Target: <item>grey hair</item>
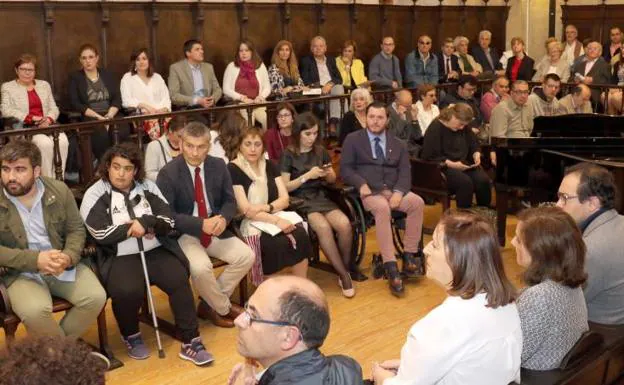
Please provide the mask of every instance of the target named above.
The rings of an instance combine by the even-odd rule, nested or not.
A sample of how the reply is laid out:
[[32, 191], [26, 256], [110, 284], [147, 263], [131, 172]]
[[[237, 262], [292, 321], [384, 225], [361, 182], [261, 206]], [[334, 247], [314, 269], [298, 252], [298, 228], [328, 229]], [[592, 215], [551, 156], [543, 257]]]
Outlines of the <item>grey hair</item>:
[[457, 36], [454, 40], [454, 45], [456, 50], [460, 43], [461, 43], [465, 41], [468, 45], [469, 41], [469, 40], [467, 37], [463, 36]]
[[491, 37], [492, 35], [492, 33], [488, 30], [484, 30], [480, 31], [478, 38], [479, 36], [479, 40], [480, 38], [485, 36], [486, 37]]
[[354, 112], [354, 102], [355, 98], [360, 96], [364, 97], [367, 101], [367, 105], [373, 102], [373, 98], [370, 92], [365, 88], [357, 88], [351, 92], [350, 99], [350, 105], [349, 107], [350, 111]]

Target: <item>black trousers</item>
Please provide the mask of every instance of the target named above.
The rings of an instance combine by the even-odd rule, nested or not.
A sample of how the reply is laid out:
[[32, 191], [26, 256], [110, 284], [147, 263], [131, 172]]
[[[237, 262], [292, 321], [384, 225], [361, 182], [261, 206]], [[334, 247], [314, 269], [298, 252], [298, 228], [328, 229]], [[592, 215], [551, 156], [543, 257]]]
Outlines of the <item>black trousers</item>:
[[[194, 338], [199, 336], [197, 319], [195, 314], [193, 293], [190, 286], [188, 273], [176, 256], [162, 246], [145, 253], [148, 273], [151, 285], [155, 285], [166, 293], [169, 297], [169, 303], [173, 313], [176, 326], [180, 329], [183, 342], [188, 343]], [[112, 300], [112, 308], [122, 335], [126, 337], [139, 332], [139, 324], [138, 315], [146, 293], [146, 287], [139, 253], [116, 257], [112, 265], [106, 289]]]
[[456, 195], [457, 208], [467, 208], [471, 207], [473, 194], [476, 194], [477, 205], [482, 206], [489, 206], [491, 201], [491, 189], [490, 180], [486, 173], [480, 168], [476, 168], [464, 171], [460, 171], [455, 169], [447, 168], [445, 172], [447, 179], [447, 185], [451, 193]]
[[[91, 146], [94, 158], [100, 161], [106, 150], [114, 144], [113, 132], [113, 128], [111, 125], [107, 131], [104, 126], [95, 128], [91, 135]], [[118, 137], [119, 143], [126, 141], [130, 135], [130, 128], [128, 124], [117, 125], [118, 131]]]

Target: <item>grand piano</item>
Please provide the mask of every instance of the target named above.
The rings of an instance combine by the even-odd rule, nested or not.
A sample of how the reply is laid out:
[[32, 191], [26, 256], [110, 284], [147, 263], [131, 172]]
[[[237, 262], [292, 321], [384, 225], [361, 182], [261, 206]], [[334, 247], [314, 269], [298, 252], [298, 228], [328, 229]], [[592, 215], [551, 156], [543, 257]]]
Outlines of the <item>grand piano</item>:
[[491, 138], [492, 150], [496, 152], [497, 161], [495, 182], [498, 238], [501, 245], [505, 244], [506, 219], [510, 198], [517, 195], [521, 192], [530, 198], [531, 203], [554, 201], [566, 168], [578, 162], [590, 162], [609, 168], [614, 175], [620, 193], [615, 206], [622, 214], [624, 189], [624, 116], [612, 116], [593, 114], [575, 114], [551, 117], [540, 116], [534, 120], [534, 129], [530, 138]]

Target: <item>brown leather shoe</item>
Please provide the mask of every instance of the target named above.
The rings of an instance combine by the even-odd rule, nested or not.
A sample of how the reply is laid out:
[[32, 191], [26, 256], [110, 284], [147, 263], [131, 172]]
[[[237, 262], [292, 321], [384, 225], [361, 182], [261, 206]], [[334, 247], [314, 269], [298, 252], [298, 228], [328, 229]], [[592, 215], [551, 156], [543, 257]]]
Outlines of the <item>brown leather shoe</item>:
[[226, 328], [232, 328], [235, 326], [233, 320], [228, 317], [230, 315], [221, 316], [204, 301], [200, 300], [197, 311], [198, 318], [209, 320], [216, 326]]
[[237, 318], [240, 314], [244, 313], [245, 309], [242, 307], [234, 303], [232, 303], [231, 306], [230, 311], [226, 317], [230, 318], [233, 320]]

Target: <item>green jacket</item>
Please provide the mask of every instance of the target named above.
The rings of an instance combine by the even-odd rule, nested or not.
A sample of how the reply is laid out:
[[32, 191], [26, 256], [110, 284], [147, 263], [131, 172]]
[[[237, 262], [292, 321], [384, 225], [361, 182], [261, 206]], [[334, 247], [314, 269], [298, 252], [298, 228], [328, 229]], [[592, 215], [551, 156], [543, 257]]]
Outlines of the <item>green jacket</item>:
[[[45, 189], [42, 199], [44, 220], [50, 242], [53, 248], [61, 250], [71, 258], [73, 266], [81, 260], [81, 253], [84, 246], [86, 234], [84, 226], [72, 192], [64, 183], [51, 178], [40, 176]], [[0, 189], [0, 267], [8, 267], [8, 272], [0, 278], [8, 287], [21, 272], [38, 272], [37, 263], [39, 250], [29, 250], [26, 232], [17, 209], [4, 193], [4, 189]]]

